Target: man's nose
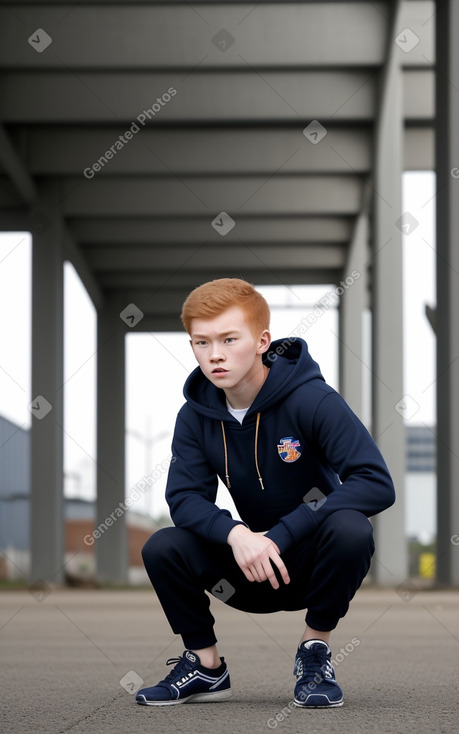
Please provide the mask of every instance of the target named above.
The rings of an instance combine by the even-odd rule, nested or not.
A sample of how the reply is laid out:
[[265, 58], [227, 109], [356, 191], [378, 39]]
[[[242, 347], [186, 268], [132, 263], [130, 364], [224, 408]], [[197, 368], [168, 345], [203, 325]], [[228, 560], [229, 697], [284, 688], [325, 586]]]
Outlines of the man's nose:
[[211, 353], [211, 357], [210, 357], [212, 361], [219, 361], [223, 359], [224, 359], [224, 355], [221, 349], [220, 349], [218, 345], [216, 345], [212, 347]]

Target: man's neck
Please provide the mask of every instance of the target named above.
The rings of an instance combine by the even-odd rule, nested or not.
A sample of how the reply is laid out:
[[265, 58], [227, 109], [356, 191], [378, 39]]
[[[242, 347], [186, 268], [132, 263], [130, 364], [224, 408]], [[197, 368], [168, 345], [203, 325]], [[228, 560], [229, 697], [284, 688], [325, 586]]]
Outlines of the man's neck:
[[263, 385], [269, 373], [269, 368], [262, 364], [260, 369], [256, 374], [253, 379], [245, 385], [239, 386], [237, 391], [230, 389], [225, 390], [226, 399], [231, 407], [236, 410], [248, 408], [252, 403]]

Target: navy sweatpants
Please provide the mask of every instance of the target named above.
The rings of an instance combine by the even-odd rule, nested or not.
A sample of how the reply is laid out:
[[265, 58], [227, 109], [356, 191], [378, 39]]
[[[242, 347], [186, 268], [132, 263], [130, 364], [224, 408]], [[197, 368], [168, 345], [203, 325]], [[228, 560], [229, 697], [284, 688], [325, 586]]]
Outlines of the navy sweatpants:
[[258, 613], [307, 609], [306, 622], [312, 628], [324, 631], [334, 629], [348, 609], [350, 602], [368, 571], [374, 548], [372, 524], [363, 514], [352, 510], [341, 510], [331, 515], [323, 522], [312, 537], [289, 548], [282, 556], [290, 577], [290, 584], [281, 583], [279, 590], [273, 589], [268, 581], [260, 582], [249, 582], [236, 563], [230, 545], [212, 543], [187, 530], [174, 527], [164, 528], [154, 533], [144, 546], [142, 554], [146, 570], [174, 633], [181, 635], [186, 649], [200, 649], [213, 645], [217, 640], [214, 631], [214, 618], [210, 611], [210, 600], [206, 590], [229, 605], [243, 611]]

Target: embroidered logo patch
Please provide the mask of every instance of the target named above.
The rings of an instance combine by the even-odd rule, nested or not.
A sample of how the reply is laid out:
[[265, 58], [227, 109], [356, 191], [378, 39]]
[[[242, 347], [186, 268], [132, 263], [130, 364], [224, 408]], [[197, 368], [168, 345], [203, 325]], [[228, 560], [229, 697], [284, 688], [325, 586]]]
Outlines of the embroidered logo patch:
[[292, 437], [285, 437], [280, 439], [280, 444], [277, 445], [279, 455], [284, 462], [291, 463], [297, 460], [301, 455], [301, 446], [299, 440], [295, 439]]

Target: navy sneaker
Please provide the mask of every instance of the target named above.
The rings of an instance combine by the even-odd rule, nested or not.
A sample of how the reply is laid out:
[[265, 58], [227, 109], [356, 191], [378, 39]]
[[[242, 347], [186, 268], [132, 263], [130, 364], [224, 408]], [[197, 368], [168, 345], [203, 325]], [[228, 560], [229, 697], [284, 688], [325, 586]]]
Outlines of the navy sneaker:
[[296, 654], [293, 674], [297, 677], [294, 693], [294, 703], [299, 707], [322, 708], [337, 707], [343, 705], [343, 697], [342, 692], [335, 679], [335, 675], [331, 660], [331, 651], [327, 644], [320, 640], [309, 640], [300, 645]]
[[202, 666], [198, 654], [186, 649], [182, 657], [168, 659], [166, 665], [176, 664], [167, 677], [155, 686], [139, 690], [136, 695], [136, 702], [143, 705], [155, 705], [160, 706], [194, 702], [213, 702], [229, 700], [232, 696], [229, 673], [224, 658], [220, 658], [222, 664], [216, 669], [209, 669]]

